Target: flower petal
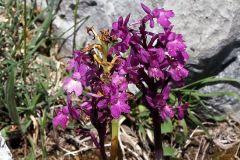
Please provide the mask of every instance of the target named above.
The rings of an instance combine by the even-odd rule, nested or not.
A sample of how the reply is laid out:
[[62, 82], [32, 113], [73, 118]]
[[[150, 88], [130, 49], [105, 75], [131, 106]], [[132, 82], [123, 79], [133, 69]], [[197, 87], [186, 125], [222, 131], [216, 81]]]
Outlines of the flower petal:
[[74, 92], [76, 96], [80, 96], [81, 95], [83, 90], [81, 82], [75, 80], [71, 78], [65, 78], [63, 84], [64, 85], [63, 88], [67, 93], [72, 94], [70, 93]]
[[52, 122], [53, 122], [54, 127], [61, 126], [62, 128], [66, 128], [67, 126], [68, 120], [68, 116], [66, 114], [60, 113], [55, 117], [54, 117]]

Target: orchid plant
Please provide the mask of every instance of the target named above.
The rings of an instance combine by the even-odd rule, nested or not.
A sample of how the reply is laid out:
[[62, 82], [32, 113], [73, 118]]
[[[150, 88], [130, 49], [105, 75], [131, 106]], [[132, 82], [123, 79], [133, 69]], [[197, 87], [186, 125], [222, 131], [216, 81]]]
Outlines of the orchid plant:
[[[125, 18], [119, 17], [118, 21], [113, 23], [111, 32], [105, 30], [98, 34], [92, 28], [88, 28], [88, 32], [93, 35], [97, 43], [89, 45], [84, 49], [74, 52], [73, 57], [68, 63], [67, 70], [72, 72], [71, 76], [64, 79], [63, 88], [67, 94], [67, 105], [61, 109], [53, 120], [54, 126], [59, 126], [66, 128], [70, 118], [81, 122], [80, 112], [82, 112], [90, 118], [92, 124], [96, 129], [98, 133], [99, 141], [97, 141], [94, 135], [90, 133], [95, 144], [100, 150], [103, 159], [108, 159], [104, 147], [104, 143], [107, 126], [111, 121], [112, 137], [111, 159], [115, 160], [117, 156], [119, 120], [120, 116], [129, 113], [131, 109], [128, 102], [132, 96], [129, 94], [128, 85], [133, 83], [143, 94], [141, 102], [150, 110], [153, 123], [155, 148], [155, 159], [163, 159], [163, 154], [161, 134], [161, 123], [171, 118], [182, 119], [187, 114], [188, 104], [181, 101], [181, 96], [179, 93], [177, 106], [171, 106], [168, 102], [171, 88], [184, 86], [184, 80], [188, 75], [188, 71], [184, 66], [189, 57], [186, 51], [186, 47], [182, 35], [173, 32], [173, 26], [169, 19], [175, 16], [173, 11], [156, 8], [152, 10], [143, 4], [141, 5], [146, 15], [141, 19], [129, 25], [130, 14]], [[154, 33], [151, 29], [157, 26], [162, 28], [161, 32]], [[80, 99], [81, 104], [73, 105], [76, 97]]]

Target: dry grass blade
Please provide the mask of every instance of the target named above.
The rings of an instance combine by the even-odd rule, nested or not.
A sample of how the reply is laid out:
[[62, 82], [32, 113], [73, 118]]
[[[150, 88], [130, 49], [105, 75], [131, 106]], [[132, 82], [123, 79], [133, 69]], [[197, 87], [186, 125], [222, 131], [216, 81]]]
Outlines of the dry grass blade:
[[39, 124], [35, 117], [32, 115], [31, 114], [30, 119], [31, 119], [33, 123], [34, 131], [35, 131], [33, 135], [33, 141], [36, 146], [37, 144], [39, 133]]

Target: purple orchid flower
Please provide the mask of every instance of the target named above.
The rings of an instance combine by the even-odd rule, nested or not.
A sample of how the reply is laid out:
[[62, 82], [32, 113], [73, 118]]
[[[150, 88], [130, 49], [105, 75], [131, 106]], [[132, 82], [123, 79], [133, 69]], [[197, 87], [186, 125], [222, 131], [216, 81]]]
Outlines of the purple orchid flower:
[[80, 113], [78, 107], [74, 107], [72, 106], [72, 102], [70, 98], [70, 96], [68, 96], [67, 99], [67, 105], [63, 107], [63, 108], [58, 111], [57, 116], [53, 118], [53, 124], [55, 127], [60, 126], [63, 128], [66, 128], [67, 126], [67, 124], [69, 120], [70, 116], [75, 119], [78, 119], [80, 115]]
[[160, 110], [160, 115], [163, 121], [164, 120], [165, 122], [165, 120], [170, 119], [174, 117], [175, 113], [172, 107], [173, 106], [167, 105], [163, 106], [162, 106]]
[[179, 120], [181, 120], [188, 114], [187, 109], [188, 111], [189, 104], [187, 103], [184, 104], [179, 106], [178, 105], [177, 110], [178, 116], [177, 116]]
[[150, 21], [150, 27], [153, 28], [154, 26], [154, 19], [157, 19], [157, 21], [163, 28], [167, 28], [171, 25], [171, 21], [170, 23], [169, 18], [174, 17], [174, 15], [173, 11], [169, 10], [160, 9], [156, 8], [157, 9], [152, 10], [145, 5], [143, 4], [141, 4], [141, 5], [143, 9], [147, 14], [143, 19], [143, 22], [146, 23], [148, 21]]
[[82, 83], [78, 81], [73, 79], [74, 78], [69, 77], [67, 78], [65, 78], [63, 83], [63, 87], [65, 91], [69, 94], [73, 93], [74, 92], [76, 96], [80, 96], [81, 95], [83, 90]]
[[57, 116], [56, 115], [53, 119], [53, 123], [54, 127], [61, 126], [62, 128], [66, 128], [67, 126], [67, 125], [69, 118], [69, 113], [68, 106], [64, 106], [63, 108], [58, 111]]
[[177, 62], [173, 62], [171, 65], [170, 70], [169, 68], [169, 72], [171, 76], [174, 81], [180, 81], [187, 77], [188, 75], [188, 70], [184, 68], [185, 67], [181, 64]]

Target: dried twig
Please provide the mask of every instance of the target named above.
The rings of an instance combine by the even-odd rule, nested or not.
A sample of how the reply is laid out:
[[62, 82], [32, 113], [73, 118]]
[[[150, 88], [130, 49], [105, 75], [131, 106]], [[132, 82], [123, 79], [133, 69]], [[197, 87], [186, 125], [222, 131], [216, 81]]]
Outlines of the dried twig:
[[[64, 154], [64, 157], [69, 155], [76, 156], [78, 153], [87, 151], [91, 149], [96, 149], [96, 147], [94, 146], [87, 146], [85, 147], [75, 151], [70, 151], [62, 147], [59, 148], [63, 150], [63, 151], [68, 152]], [[105, 144], [105, 147], [109, 147], [112, 145], [110, 144]]]
[[199, 145], [199, 147], [197, 153], [195, 157], [195, 160], [197, 160], [200, 152], [201, 151], [202, 141], [203, 143], [203, 138], [202, 136], [201, 141]]
[[209, 144], [208, 142], [204, 149], [202, 157], [202, 160], [204, 160], [206, 153], [207, 150], [209, 146]]
[[238, 154], [240, 147], [240, 142], [239, 144], [234, 157], [235, 158], [238, 160], [240, 160], [240, 156], [239, 158]]
[[124, 148], [138, 160], [142, 160], [142, 158], [135, 152], [129, 148], [124, 146]]

